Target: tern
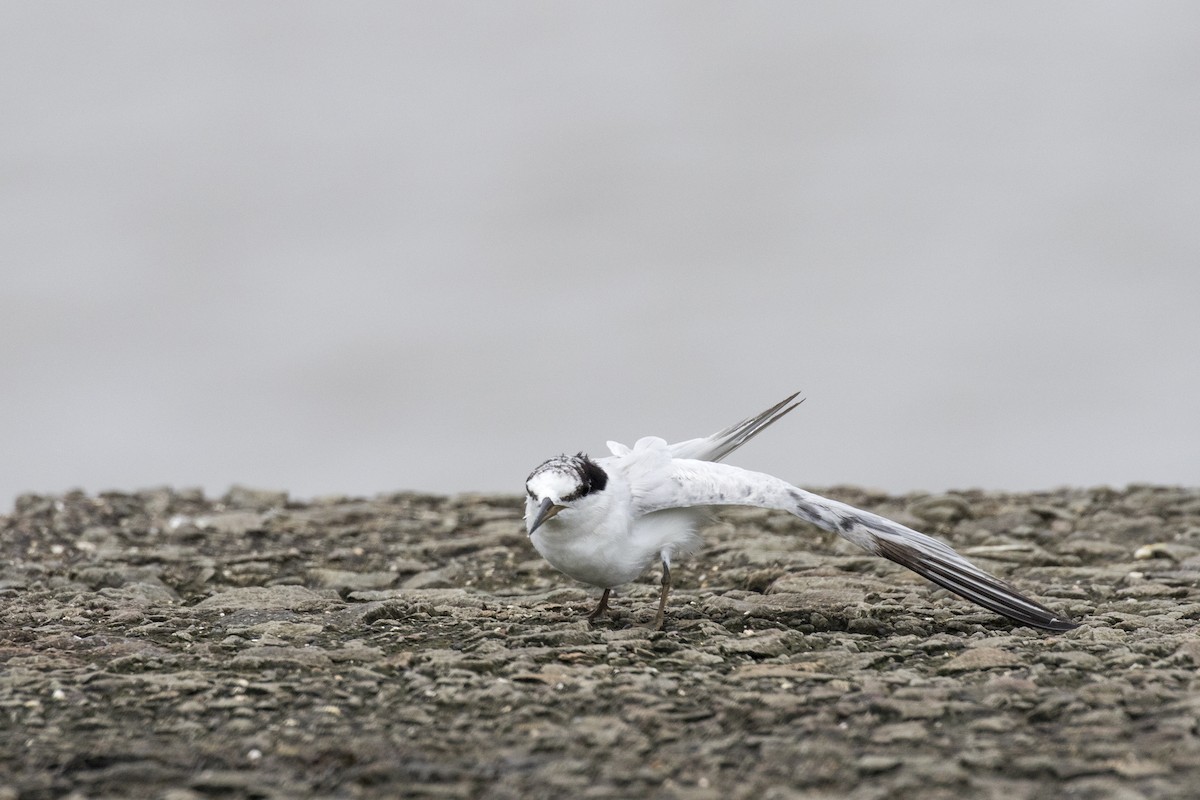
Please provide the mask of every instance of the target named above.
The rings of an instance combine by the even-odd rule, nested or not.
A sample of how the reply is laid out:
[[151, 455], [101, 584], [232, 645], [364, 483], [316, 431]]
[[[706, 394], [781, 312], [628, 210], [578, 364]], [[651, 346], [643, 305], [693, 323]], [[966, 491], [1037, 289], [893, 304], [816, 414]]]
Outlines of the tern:
[[1055, 631], [1068, 631], [1078, 624], [1029, 598], [967, 560], [943, 542], [878, 515], [805, 491], [774, 476], [717, 463], [798, 406], [797, 392], [767, 410], [712, 435], [671, 444], [658, 437], [641, 437], [632, 448], [610, 441], [611, 456], [594, 459], [584, 454], [558, 456], [539, 465], [526, 480], [525, 523], [532, 545], [554, 568], [577, 580], [603, 589], [599, 603], [587, 618], [594, 622], [605, 614], [612, 589], [635, 580], [657, 562], [663, 569], [655, 629], [662, 628], [671, 582], [671, 566], [677, 558], [692, 554], [702, 545], [698, 530], [709, 506], [749, 506], [786, 511], [819, 528], [836, 533], [870, 553], [892, 560], [963, 598], [1024, 625]]

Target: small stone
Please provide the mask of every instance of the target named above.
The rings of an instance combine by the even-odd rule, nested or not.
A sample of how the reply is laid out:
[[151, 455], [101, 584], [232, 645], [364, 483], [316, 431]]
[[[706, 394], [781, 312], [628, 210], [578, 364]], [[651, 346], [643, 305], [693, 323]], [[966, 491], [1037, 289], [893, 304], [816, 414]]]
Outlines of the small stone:
[[202, 601], [195, 606], [199, 609], [226, 611], [244, 609], [299, 609], [319, 607], [329, 603], [330, 599], [311, 590], [300, 586], [282, 585], [270, 587], [247, 587], [233, 589], [218, 593]]
[[857, 768], [861, 772], [869, 774], [875, 774], [885, 772], [894, 769], [902, 763], [901, 759], [894, 756], [869, 754], [860, 757], [856, 763]]
[[397, 572], [388, 571], [372, 572], [358, 572], [325, 568], [317, 568], [309, 571], [308, 576], [310, 581], [321, 588], [328, 588], [340, 591], [376, 590], [385, 589], [393, 585], [399, 576]]
[[255, 489], [238, 485], [233, 485], [222, 499], [223, 504], [233, 508], [264, 510], [286, 506], [288, 499], [288, 492], [271, 490]]
[[765, 633], [755, 633], [720, 644], [721, 651], [728, 654], [739, 654], [760, 657], [773, 657], [782, 655], [787, 652], [799, 642], [801, 635], [793, 631], [772, 631]]
[[1176, 649], [1175, 654], [1178, 658], [1200, 667], [1200, 639], [1190, 639], [1181, 643]]
[[[194, 524], [201, 529], [213, 531], [220, 534], [232, 536], [242, 536], [249, 533], [263, 530], [265, 522], [265, 515], [252, 511], [236, 510], [198, 517], [194, 520]], [[176, 518], [172, 518], [170, 523], [171, 527], [182, 527], [182, 523], [176, 526]]]
[[400, 586], [405, 589], [441, 589], [452, 588], [456, 585], [451, 579], [447, 570], [443, 569], [435, 569], [415, 574], [404, 581]]
[[999, 668], [1017, 667], [1024, 665], [1023, 659], [1017, 655], [997, 648], [979, 647], [967, 650], [940, 667], [938, 671], [942, 673], [950, 673]]
[[[1189, 588], [1182, 586], [1170, 586], [1143, 580], [1133, 585], [1118, 589], [1114, 596], [1126, 598], [1179, 598], [1188, 596]], [[1146, 578], [1142, 573], [1130, 573], [1130, 577]]]
[[912, 515], [927, 523], [934, 524], [949, 524], [973, 517], [970, 504], [963, 498], [957, 495], [946, 494], [924, 498], [909, 505], [908, 510]]
[[236, 667], [247, 667], [255, 669], [284, 666], [332, 666], [332, 660], [324, 650], [317, 648], [276, 646], [269, 645], [248, 648], [234, 656], [232, 664]]
[[312, 638], [320, 634], [326, 626], [320, 624], [312, 623], [293, 622], [281, 620], [272, 620], [267, 622], [247, 626], [244, 630], [252, 635], [263, 636], [272, 636], [282, 640], [303, 640]]
[[1177, 562], [1183, 561], [1197, 554], [1197, 548], [1179, 544], [1159, 542], [1141, 546], [1134, 553], [1135, 560], [1162, 559]]
[[871, 735], [871, 741], [880, 744], [888, 744], [906, 742], [916, 742], [925, 740], [929, 735], [923, 723], [912, 721], [879, 726]]

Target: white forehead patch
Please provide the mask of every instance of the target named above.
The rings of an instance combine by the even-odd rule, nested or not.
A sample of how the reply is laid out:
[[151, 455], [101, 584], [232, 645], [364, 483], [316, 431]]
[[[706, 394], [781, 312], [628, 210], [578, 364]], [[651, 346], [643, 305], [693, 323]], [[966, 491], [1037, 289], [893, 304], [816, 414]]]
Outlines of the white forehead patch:
[[536, 472], [527, 482], [527, 488], [538, 498], [549, 498], [557, 502], [563, 498], [578, 493], [582, 486], [578, 474], [574, 472], [566, 472], [553, 469]]

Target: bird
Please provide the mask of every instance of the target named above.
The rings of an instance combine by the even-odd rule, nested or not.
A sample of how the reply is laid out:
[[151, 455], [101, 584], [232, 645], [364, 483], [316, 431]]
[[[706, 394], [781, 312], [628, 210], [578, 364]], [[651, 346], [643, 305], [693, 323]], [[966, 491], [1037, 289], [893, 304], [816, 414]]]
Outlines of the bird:
[[747, 506], [786, 511], [819, 528], [837, 534], [871, 554], [890, 559], [967, 600], [1021, 624], [1061, 633], [1079, 624], [1020, 593], [1008, 584], [978, 567], [942, 541], [865, 510], [803, 490], [775, 476], [719, 463], [801, 404], [798, 391], [762, 412], [713, 434], [671, 444], [657, 436], [642, 437], [631, 447], [612, 441], [606, 442], [611, 455], [594, 459], [583, 453], [556, 456], [540, 464], [527, 478], [524, 521], [531, 544], [550, 565], [570, 577], [603, 590], [598, 604], [587, 618], [593, 624], [607, 613], [611, 590], [632, 581], [660, 562], [662, 570], [658, 607], [652, 628], [659, 631], [663, 626], [671, 584], [671, 567], [677, 560], [695, 553], [703, 544], [698, 532], [710, 507]]

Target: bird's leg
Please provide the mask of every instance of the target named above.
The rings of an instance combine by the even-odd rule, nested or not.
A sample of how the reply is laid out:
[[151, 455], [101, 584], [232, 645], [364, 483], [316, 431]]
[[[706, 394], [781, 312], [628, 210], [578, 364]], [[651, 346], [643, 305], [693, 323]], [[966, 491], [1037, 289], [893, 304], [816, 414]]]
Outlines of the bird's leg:
[[608, 602], [610, 595], [611, 589], [605, 587], [597, 607], [586, 617], [590, 623], [594, 623], [605, 615], [608, 609]]
[[668, 562], [664, 559], [662, 563], [663, 571], [659, 604], [652, 630], [661, 630], [663, 625], [668, 596], [671, 582], [670, 571]]

